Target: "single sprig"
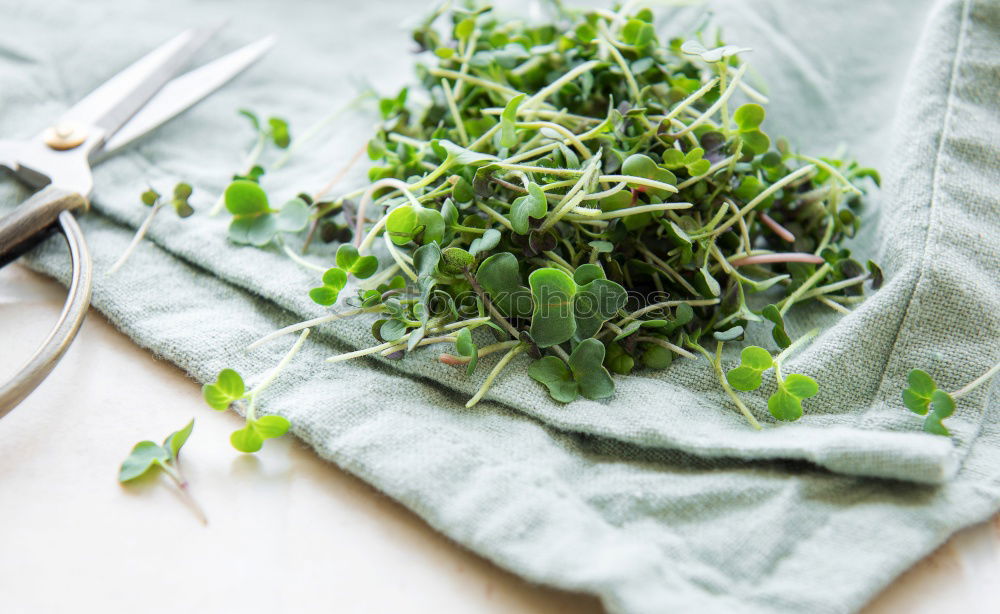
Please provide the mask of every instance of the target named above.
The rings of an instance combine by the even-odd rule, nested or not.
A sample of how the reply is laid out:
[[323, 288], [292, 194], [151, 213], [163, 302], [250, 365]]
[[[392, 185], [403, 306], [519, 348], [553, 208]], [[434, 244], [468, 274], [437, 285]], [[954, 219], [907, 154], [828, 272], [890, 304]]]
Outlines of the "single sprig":
[[140, 199], [143, 204], [151, 209], [138, 228], [127, 248], [115, 263], [108, 269], [108, 274], [113, 274], [121, 268], [147, 233], [155, 216], [161, 207], [167, 204], [171, 205], [179, 218], [183, 219], [192, 215], [194, 211], [189, 202], [193, 189], [190, 184], [181, 182], [176, 184], [173, 189], [173, 196], [168, 200], [162, 199], [161, 195], [151, 187], [142, 193]]
[[171, 478], [201, 522], [207, 525], [207, 518], [191, 494], [188, 482], [182, 473], [179, 464], [179, 456], [181, 449], [187, 441], [194, 428], [194, 418], [185, 427], [168, 435], [161, 445], [147, 440], [137, 443], [122, 464], [118, 476], [119, 483], [127, 483], [156, 470], [161, 470]]
[[1000, 371], [1000, 362], [982, 375], [963, 387], [951, 393], [940, 389], [933, 378], [925, 371], [918, 369], [911, 370], [907, 376], [908, 386], [902, 392], [902, 399], [904, 406], [914, 413], [924, 416], [923, 430], [932, 434], [950, 436], [950, 431], [942, 422], [954, 413], [957, 399], [961, 398], [989, 380]]
[[214, 382], [203, 385], [203, 397], [210, 407], [218, 411], [225, 411], [237, 403], [245, 408], [245, 426], [231, 433], [230, 442], [234, 448], [243, 453], [255, 453], [261, 449], [265, 440], [282, 436], [288, 431], [291, 425], [287, 418], [277, 415], [257, 416], [256, 407], [258, 397], [277, 377], [288, 365], [305, 342], [310, 330], [306, 328], [300, 335], [296, 342], [275, 368], [254, 389], [248, 390], [241, 375], [232, 369], [222, 369]]

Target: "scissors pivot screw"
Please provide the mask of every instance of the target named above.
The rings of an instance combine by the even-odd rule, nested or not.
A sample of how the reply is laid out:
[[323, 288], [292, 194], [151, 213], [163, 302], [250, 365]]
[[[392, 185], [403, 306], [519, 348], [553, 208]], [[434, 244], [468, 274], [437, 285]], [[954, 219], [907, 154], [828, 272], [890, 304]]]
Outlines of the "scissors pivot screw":
[[72, 149], [85, 142], [88, 136], [87, 128], [81, 124], [73, 122], [62, 122], [47, 129], [44, 136], [44, 142], [51, 148], [59, 151]]

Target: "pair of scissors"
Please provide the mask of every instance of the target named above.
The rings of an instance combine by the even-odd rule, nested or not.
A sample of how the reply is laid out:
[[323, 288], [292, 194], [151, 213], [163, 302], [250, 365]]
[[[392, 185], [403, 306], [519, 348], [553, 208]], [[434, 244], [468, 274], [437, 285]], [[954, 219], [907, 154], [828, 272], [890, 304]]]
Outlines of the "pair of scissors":
[[0, 165], [37, 192], [0, 221], [0, 267], [11, 262], [54, 230], [62, 231], [69, 248], [72, 270], [67, 299], [54, 328], [35, 353], [15, 376], [0, 386], [0, 417], [4, 416], [41, 383], [71, 344], [89, 307], [93, 277], [92, 265], [87, 244], [73, 213], [87, 211], [93, 187], [92, 166], [184, 111], [246, 69], [273, 45], [273, 36], [261, 39], [180, 76], [176, 76], [218, 28], [202, 28], [185, 31], [144, 56], [93, 91], [35, 137], [24, 141], [0, 140]]

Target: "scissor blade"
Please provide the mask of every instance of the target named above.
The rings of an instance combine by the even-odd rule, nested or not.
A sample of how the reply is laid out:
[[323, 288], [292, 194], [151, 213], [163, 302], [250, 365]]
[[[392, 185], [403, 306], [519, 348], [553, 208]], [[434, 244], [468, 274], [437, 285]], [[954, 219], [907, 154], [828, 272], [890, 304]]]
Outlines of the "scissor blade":
[[252, 64], [274, 45], [274, 36], [269, 36], [254, 43], [247, 45], [216, 60], [174, 79], [168, 83], [140, 110], [106, 142], [99, 155], [103, 157], [111, 154], [158, 127], [198, 102], [233, 78]]
[[185, 31], [143, 57], [99, 87], [70, 109], [60, 118], [59, 122], [75, 122], [103, 129], [105, 137], [110, 137], [126, 122], [169, 80], [188, 62], [193, 54], [214, 32], [216, 28], [199, 28]]

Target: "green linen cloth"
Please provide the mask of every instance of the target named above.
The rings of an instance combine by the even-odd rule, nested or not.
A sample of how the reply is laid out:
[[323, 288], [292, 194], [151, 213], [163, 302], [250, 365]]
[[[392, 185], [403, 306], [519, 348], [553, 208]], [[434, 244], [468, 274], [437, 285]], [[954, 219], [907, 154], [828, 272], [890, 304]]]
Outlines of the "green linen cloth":
[[[704, 361], [679, 360], [667, 370], [620, 378], [613, 400], [556, 405], [517, 363], [473, 411], [462, 404], [480, 382], [436, 361], [437, 351], [422, 351], [399, 362], [365, 359], [330, 366], [323, 358], [371, 344], [366, 320], [349, 320], [321, 326], [262, 402], [262, 410], [289, 416], [294, 432], [322, 455], [401, 501], [450, 538], [530, 580], [599, 595], [611, 612], [844, 612], [856, 610], [893, 578], [961, 527], [985, 519], [1000, 507], [1000, 429], [996, 385], [964, 397], [950, 420], [953, 440], [924, 434], [898, 399], [909, 368], [924, 367], [948, 390], [962, 386], [1000, 359], [1000, 202], [999, 197], [1000, 4], [986, 0], [923, 2], [754, 2], [716, 4], [728, 41], [756, 49], [747, 58], [769, 87], [767, 131], [788, 136], [805, 154], [825, 155], [842, 143], [864, 163], [883, 169], [884, 187], [866, 213], [871, 221], [854, 249], [883, 263], [887, 284], [846, 317], [808, 307], [793, 309], [790, 326], [796, 335], [818, 324], [826, 331], [792, 360], [788, 370], [815, 376], [822, 390], [796, 424], [777, 424], [766, 414], [767, 387], [747, 400], [766, 430], [751, 431], [729, 404]], [[324, 313], [304, 295], [316, 278], [277, 251], [233, 246], [225, 240], [225, 220], [203, 215], [235, 170], [249, 135], [234, 111], [242, 105], [290, 117], [294, 133], [357, 94], [359, 77], [386, 94], [410, 79], [410, 44], [401, 19], [422, 15], [423, 3], [239, 3], [152, 2], [18, 3], [2, 1], [4, 35], [0, 40], [0, 135], [27, 137], [98, 83], [182, 27], [236, 15], [212, 53], [276, 30], [282, 40], [266, 60], [209, 100], [95, 170], [95, 210], [81, 219], [99, 272], [93, 303], [135, 341], [205, 382], [226, 366], [258, 379], [293, 342], [290, 336], [247, 353], [245, 345], [273, 329]], [[275, 201], [321, 185], [368, 139], [373, 117], [356, 113], [296, 152], [290, 163], [262, 180]], [[163, 214], [127, 265], [113, 277], [104, 275], [146, 212], [137, 197], [148, 181], [167, 189], [177, 179], [192, 182], [200, 214], [184, 222]], [[66, 281], [66, 249], [54, 238], [35, 251], [28, 263]], [[690, 10], [671, 13], [660, 31], [681, 36], [696, 15]], [[0, 186], [0, 210], [6, 211], [28, 192], [7, 181]], [[500, 9], [530, 17], [535, 10], [501, 3]]]

